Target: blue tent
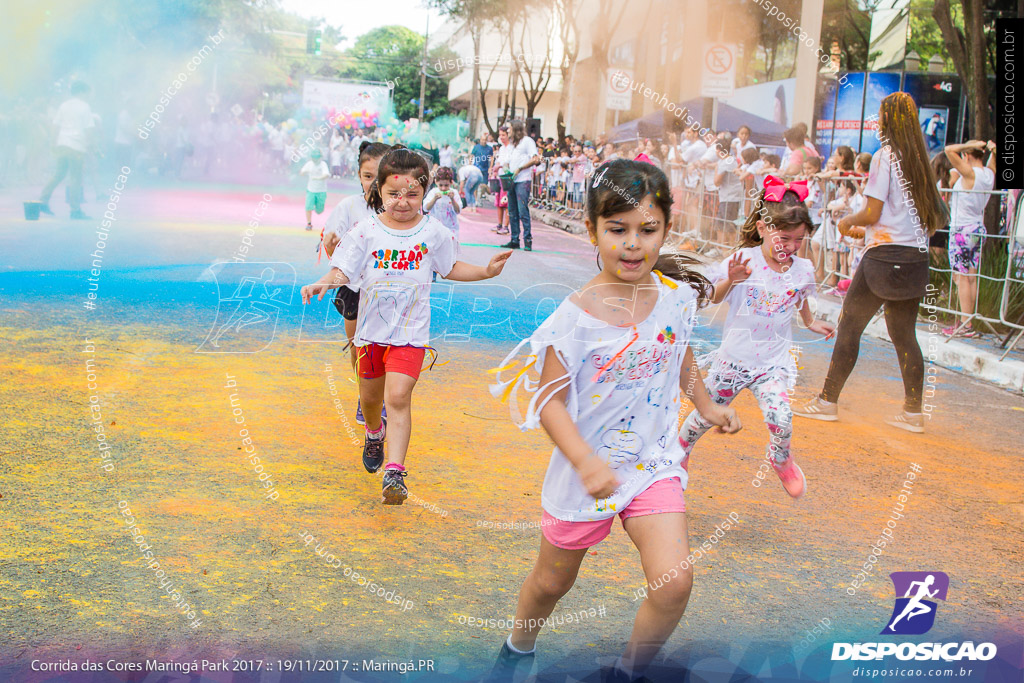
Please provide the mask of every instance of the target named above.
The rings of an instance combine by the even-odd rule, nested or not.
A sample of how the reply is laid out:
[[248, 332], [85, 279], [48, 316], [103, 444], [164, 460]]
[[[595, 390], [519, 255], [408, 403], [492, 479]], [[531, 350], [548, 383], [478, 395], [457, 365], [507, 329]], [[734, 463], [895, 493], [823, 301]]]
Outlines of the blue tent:
[[[747, 125], [751, 130], [751, 139], [757, 146], [768, 146], [785, 147], [782, 135], [787, 128], [782, 125], [721, 102], [718, 106], [718, 128], [734, 133], [742, 125]], [[641, 118], [627, 122], [613, 128], [609, 135], [609, 141], [616, 143], [634, 141], [639, 137], [663, 138], [665, 113], [661, 108]], [[687, 109], [692, 120], [701, 121], [705, 98], [695, 98], [679, 105]]]

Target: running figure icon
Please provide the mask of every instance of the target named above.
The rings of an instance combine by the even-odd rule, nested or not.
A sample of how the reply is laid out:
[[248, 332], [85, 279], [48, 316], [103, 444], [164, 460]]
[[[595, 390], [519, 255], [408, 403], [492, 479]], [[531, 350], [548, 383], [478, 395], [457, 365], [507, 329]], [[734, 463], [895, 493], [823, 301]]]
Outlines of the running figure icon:
[[[285, 263], [224, 263], [216, 270], [210, 269], [218, 290], [218, 299], [215, 319], [203, 343], [195, 350], [199, 353], [256, 353], [266, 348], [274, 339], [279, 315], [289, 307], [294, 290], [295, 276], [293, 267]], [[231, 295], [225, 297], [220, 294], [221, 288], [230, 286]]]
[[949, 585], [949, 577], [945, 573], [936, 571], [922, 572], [893, 572], [890, 576], [894, 584], [896, 599], [888, 625], [883, 629], [882, 634], [920, 635], [932, 629], [937, 613], [937, 600], [946, 601]]
[[[929, 591], [929, 587], [933, 585], [935, 581], [935, 576], [930, 573], [924, 581], [911, 582], [906, 594], [902, 597], [911, 598], [901, 613], [889, 624], [888, 629], [893, 631], [897, 622], [905, 616], [908, 621], [914, 617], [932, 612], [934, 608], [922, 602], [923, 597], [934, 598], [939, 592], [939, 590]], [[916, 585], [918, 587], [916, 595], [910, 596]]]

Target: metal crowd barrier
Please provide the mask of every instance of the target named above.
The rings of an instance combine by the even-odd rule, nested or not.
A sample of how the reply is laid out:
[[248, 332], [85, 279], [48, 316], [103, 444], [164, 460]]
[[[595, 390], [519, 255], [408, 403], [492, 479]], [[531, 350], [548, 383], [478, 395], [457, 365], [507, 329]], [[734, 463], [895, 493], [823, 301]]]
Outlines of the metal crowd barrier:
[[536, 166], [531, 189], [530, 207], [538, 209], [549, 211], [571, 219], [582, 219], [586, 198], [587, 182], [585, 178], [580, 187], [576, 189], [571, 179], [571, 168], [568, 175], [570, 179], [566, 182], [559, 180], [553, 183], [548, 183], [548, 172], [554, 164], [553, 158], [543, 158], [540, 164]]
[[[1024, 315], [1013, 315], [1024, 296], [1024, 192], [1013, 212], [1013, 225], [1007, 225], [1005, 234], [985, 234], [978, 272], [972, 276], [979, 280], [973, 311], [964, 322], [953, 322], [954, 334], [970, 325], [983, 324], [991, 334], [1004, 334], [1002, 359], [1024, 339]], [[740, 228], [750, 211], [750, 202], [745, 199], [735, 220], [728, 221], [718, 217], [718, 192], [704, 191], [703, 174], [693, 187], [677, 186], [673, 188], [674, 204], [670, 240], [673, 245], [721, 259], [738, 245]], [[839, 281], [851, 278], [859, 250], [863, 251], [862, 243], [840, 236], [835, 225], [845, 212], [834, 214], [826, 208], [837, 196], [840, 184], [851, 180], [860, 191], [867, 178], [844, 176], [819, 180], [822, 213], [815, 234], [802, 249], [802, 254], [814, 262], [819, 291], [834, 292]], [[940, 231], [943, 244], [939, 254], [932, 253], [931, 272], [938, 275], [938, 296], [928, 300], [927, 313], [942, 313], [959, 321], [960, 314], [953, 267], [948, 263], [947, 249], [949, 228]], [[984, 315], [979, 309], [984, 282], [999, 288], [998, 314]], [[998, 273], [986, 272], [985, 264], [995, 258], [1005, 258], [1005, 268], [1000, 264]], [[984, 194], [999, 197], [1000, 203], [1009, 191], [989, 191]], [[942, 189], [941, 193], [948, 199], [954, 190]], [[998, 333], [994, 325], [1004, 326], [1009, 332]], [[817, 214], [820, 208], [813, 208], [811, 214]], [[977, 194], [974, 190], [961, 192]]]

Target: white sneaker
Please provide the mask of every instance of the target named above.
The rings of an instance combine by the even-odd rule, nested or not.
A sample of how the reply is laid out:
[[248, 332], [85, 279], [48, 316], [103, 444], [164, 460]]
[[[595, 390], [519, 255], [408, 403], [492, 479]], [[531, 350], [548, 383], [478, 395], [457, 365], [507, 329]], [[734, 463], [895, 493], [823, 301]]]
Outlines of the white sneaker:
[[834, 403], [825, 403], [819, 396], [812, 399], [796, 405], [792, 406], [792, 414], [812, 419], [827, 421], [838, 421], [838, 404]]
[[923, 413], [911, 413], [904, 411], [903, 412], [885, 420], [886, 424], [914, 433], [924, 433], [924, 417]]

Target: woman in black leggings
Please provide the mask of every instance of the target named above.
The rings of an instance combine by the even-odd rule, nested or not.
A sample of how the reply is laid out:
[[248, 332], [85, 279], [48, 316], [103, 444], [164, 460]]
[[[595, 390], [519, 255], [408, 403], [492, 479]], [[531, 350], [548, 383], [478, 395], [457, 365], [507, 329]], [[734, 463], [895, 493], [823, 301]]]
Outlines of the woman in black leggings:
[[885, 421], [890, 425], [913, 432], [923, 432], [922, 396], [924, 381], [923, 357], [916, 335], [916, 323], [920, 303], [927, 290], [929, 279], [929, 236], [946, 224], [944, 206], [938, 192], [918, 120], [916, 104], [907, 93], [897, 92], [885, 97], [879, 109], [877, 134], [882, 148], [873, 155], [864, 192], [867, 202], [864, 210], [840, 220], [837, 228], [844, 236], [865, 237], [866, 250], [846, 295], [837, 331], [837, 339], [823, 390], [819, 396], [793, 408], [794, 415], [829, 421], [838, 420], [838, 398], [858, 358], [861, 335], [875, 313], [884, 304], [886, 325], [896, 350], [904, 383], [905, 399], [903, 412]]

